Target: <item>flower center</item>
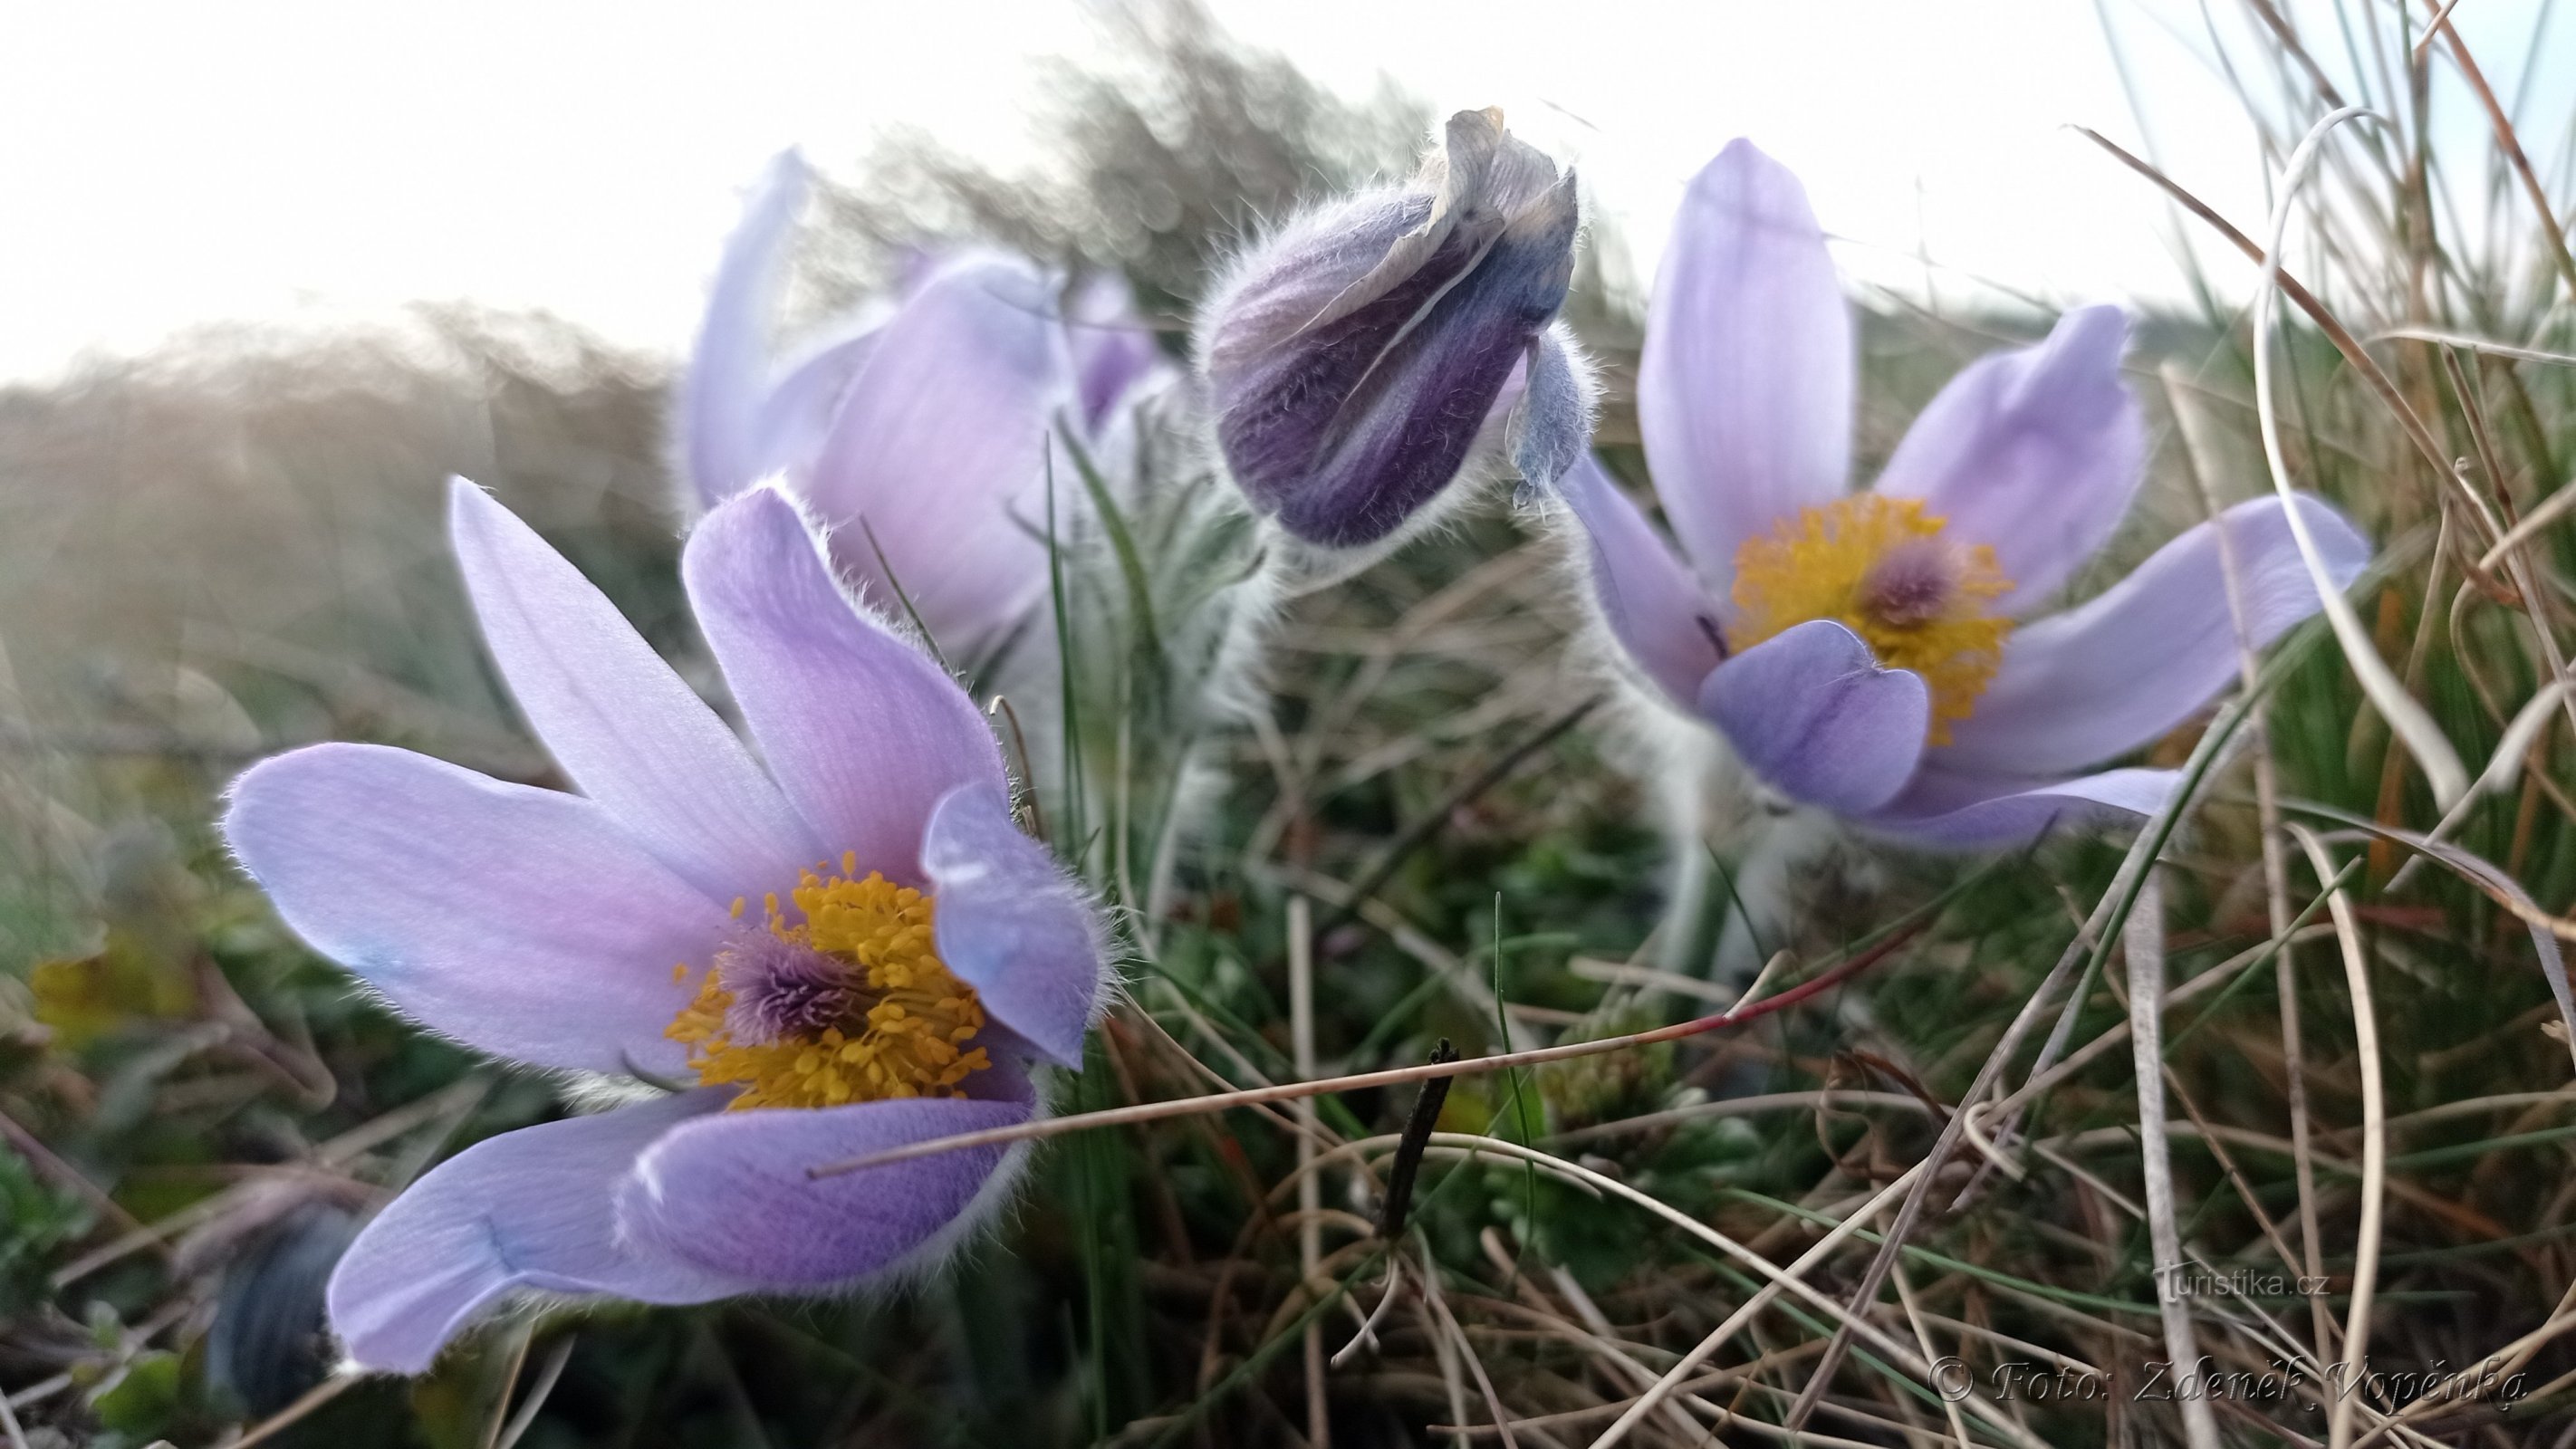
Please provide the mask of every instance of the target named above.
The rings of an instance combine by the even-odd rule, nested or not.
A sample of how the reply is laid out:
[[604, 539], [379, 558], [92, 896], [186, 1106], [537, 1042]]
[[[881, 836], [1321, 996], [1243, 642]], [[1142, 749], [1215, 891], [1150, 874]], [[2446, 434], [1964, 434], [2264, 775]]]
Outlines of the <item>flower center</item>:
[[2001, 647], [2013, 621], [1986, 613], [1987, 603], [2011, 588], [1988, 545], [1964, 546], [1941, 537], [1947, 520], [1925, 514], [1922, 501], [1864, 493], [1805, 509], [1778, 524], [1771, 535], [1747, 539], [1737, 552], [1732, 599], [1738, 613], [1727, 639], [1739, 652], [1811, 619], [1835, 619], [1861, 636], [1884, 666], [1914, 671], [1926, 681], [1931, 697], [1930, 744], [1947, 744], [1952, 724], [1968, 717], [2001, 663]]
[[729, 1108], [832, 1106], [891, 1098], [962, 1095], [957, 1084], [992, 1064], [984, 1047], [968, 1045], [986, 1023], [979, 999], [934, 954], [933, 902], [917, 890], [896, 886], [875, 872], [856, 879], [855, 858], [844, 855], [839, 876], [807, 871], [791, 896], [798, 920], [783, 915], [775, 895], [765, 901], [765, 926], [743, 928], [720, 948], [691, 1002], [675, 1018], [665, 1035], [690, 1047], [689, 1063], [702, 1085], [743, 1084]]

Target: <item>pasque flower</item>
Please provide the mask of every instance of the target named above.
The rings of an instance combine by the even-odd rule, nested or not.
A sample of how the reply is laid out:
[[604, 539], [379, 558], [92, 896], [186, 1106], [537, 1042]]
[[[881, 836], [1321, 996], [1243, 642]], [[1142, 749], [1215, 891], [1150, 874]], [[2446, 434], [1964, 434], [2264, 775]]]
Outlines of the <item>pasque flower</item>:
[[845, 596], [793, 504], [766, 486], [715, 505], [685, 545], [684, 584], [766, 768], [572, 566], [484, 493], [460, 480], [451, 489], [452, 538], [489, 647], [521, 708], [578, 794], [510, 784], [409, 751], [361, 744], [314, 745], [259, 763], [236, 782], [222, 832], [291, 928], [425, 1028], [525, 1066], [687, 1083], [669, 1096], [507, 1133], [468, 1148], [407, 1189], [356, 1238], [328, 1287], [331, 1322], [360, 1364], [415, 1373], [494, 1300], [525, 1290], [685, 1304], [738, 1294], [816, 1292], [927, 1260], [1007, 1190], [1004, 1155], [976, 1149], [812, 1181], [805, 1169], [907, 1141], [1023, 1120], [1037, 1109], [1029, 1069], [1040, 1060], [1075, 1066], [1104, 978], [1101, 926], [1087, 897], [1014, 822], [1002, 757], [973, 703], [935, 663]]
[[943, 650], [975, 652], [1025, 618], [1046, 578], [1044, 537], [1050, 467], [1066, 512], [1083, 493], [1066, 453], [1049, 442], [1067, 432], [1094, 449], [1111, 441], [1126, 404], [1170, 372], [1119, 279], [1100, 273], [1074, 287], [1017, 255], [976, 249], [923, 259], [899, 300], [833, 324], [796, 360], [775, 363], [768, 334], [776, 284], [812, 179], [793, 150], [774, 160], [726, 249], [687, 374], [680, 405], [681, 461], [692, 507], [707, 508], [768, 477], [782, 478], [828, 529], [834, 559], [878, 607], [899, 610], [896, 587]]
[[1222, 453], [1233, 477], [1256, 507], [1297, 539], [1337, 548], [1381, 541], [1413, 519], [1483, 452], [1505, 449], [1526, 479], [1551, 483], [1585, 446], [1589, 423], [1589, 381], [1568, 339], [1551, 324], [1569, 289], [1578, 218], [1574, 177], [1504, 130], [1499, 111], [1459, 112], [1410, 185], [1352, 196], [1294, 219], [1245, 256], [1203, 307], [1196, 350]]
[[[2174, 771], [2092, 768], [2171, 731], [2239, 676], [2239, 647], [2221, 551], [2233, 557], [2252, 643], [2266, 644], [2320, 607], [2277, 498], [2244, 503], [2179, 536], [2102, 594], [2055, 616], [2031, 619], [2117, 527], [2141, 478], [2145, 440], [2139, 407], [2118, 377], [2126, 321], [2107, 306], [2069, 312], [2044, 342], [1972, 363], [1927, 406], [1869, 491], [1847, 492], [1855, 371], [1853, 323], [1804, 190], [1791, 174], [1746, 142], [1734, 142], [1693, 181], [1656, 283], [1638, 381], [1638, 414], [1649, 466], [1685, 564], [1589, 459], [1567, 473], [1561, 492], [1589, 534], [1597, 600], [1612, 634], [1657, 694], [1722, 733], [1746, 765], [1781, 794], [1885, 832], [1958, 847], [2026, 841], [2052, 821], [2147, 814], [2174, 788]], [[2368, 543], [2324, 502], [2297, 499], [2340, 585], [2366, 564]]]

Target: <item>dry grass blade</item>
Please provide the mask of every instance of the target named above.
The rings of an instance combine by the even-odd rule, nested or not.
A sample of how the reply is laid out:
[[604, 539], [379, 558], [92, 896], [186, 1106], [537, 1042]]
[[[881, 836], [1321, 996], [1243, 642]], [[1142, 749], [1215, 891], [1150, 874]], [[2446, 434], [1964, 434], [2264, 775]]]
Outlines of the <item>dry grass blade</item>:
[[2346, 893], [2334, 884], [2339, 873], [2323, 842], [2309, 829], [2292, 824], [2289, 828], [2307, 856], [2319, 881], [2326, 884], [2351, 997], [2364, 1117], [2360, 1213], [2339, 1383], [2329, 1413], [2329, 1442], [2333, 1449], [2345, 1449], [2351, 1442], [2371, 1331], [2370, 1315], [2377, 1281], [2386, 1181], [2386, 1112], [2377, 1023], [2357, 916]]
[[1682, 1039], [1747, 1023], [1827, 991], [1883, 960], [1916, 935], [1927, 922], [1919, 919], [1892, 931], [1883, 941], [1810, 979], [1773, 996], [1742, 1002], [1726, 1011], [1659, 1028], [1612, 1037], [1473, 1058], [1106, 1109], [925, 1140], [854, 1159], [808, 1167], [807, 1176], [818, 1178], [975, 1147], [1019, 1142], [1098, 1128], [1132, 1125], [1247, 1106], [1538, 1065]]
[[[2264, 454], [2293, 539], [2310, 575], [2338, 643], [2363, 690], [2423, 770], [2438, 805], [2446, 810], [2466, 792], [2468, 779], [2464, 766], [2435, 722], [2382, 661], [2368, 631], [2332, 579], [2292, 489], [2274, 400], [2271, 356], [2279, 259], [2302, 182], [2333, 128], [2347, 121], [2374, 117], [2365, 108], [2349, 107], [2328, 114], [2312, 127], [2285, 165], [2255, 301], [2252, 336], [2257, 412]], [[2437, 460], [2446, 477], [2451, 470]]]
[[[2143, 877], [2122, 938], [2126, 962], [2145, 1198], [2160, 1313], [2170, 1363], [2179, 1367], [2201, 1361], [2182, 1281], [2186, 1265], [2182, 1251], [2166, 1128], [2161, 1021], [2165, 987], [2164, 906], [2156, 873], [2151, 867]], [[2187, 1439], [2193, 1449], [2218, 1449], [2221, 1439], [2206, 1396], [2182, 1395], [2180, 1406]]]
[[532, 1426], [566, 1367], [576, 1342], [575, 1335], [567, 1334], [553, 1348], [521, 1405], [498, 1437], [493, 1449], [513, 1449]]
[[2497, 146], [2522, 184], [2549, 247], [2549, 255], [2567, 286], [2570, 299], [2576, 299], [2576, 257], [2570, 254], [2568, 242], [2549, 197], [2529, 159], [2510, 118], [2448, 17], [2459, 0], [2448, 0], [2428, 30], [2427, 42], [2435, 32], [2447, 39], [2455, 63], [2484, 108], [2494, 132]]
[[2251, 260], [2266, 268], [2268, 280], [2303, 310], [2352, 365], [2395, 416], [2420, 455], [2438, 473], [2447, 474], [2450, 464], [2441, 446], [2385, 370], [2307, 286], [2278, 265], [2276, 258], [2209, 206], [2152, 165], [2089, 127], [2075, 128], [2157, 186], [2213, 228]]
[[[1302, 894], [1290, 899], [1288, 914], [1288, 964], [1293, 1065], [1301, 1077], [1312, 1078], [1316, 1071], [1314, 1004], [1313, 926], [1310, 903]], [[1317, 1278], [1321, 1247], [1321, 1176], [1311, 1170], [1320, 1129], [1312, 1096], [1295, 1101], [1291, 1109], [1300, 1129], [1294, 1145], [1299, 1172], [1297, 1191], [1300, 1216], [1298, 1247], [1301, 1278], [1310, 1283]], [[1330, 1417], [1320, 1320], [1306, 1324], [1301, 1344], [1305, 1381], [1308, 1441], [1312, 1449], [1329, 1449]]]
[[2576, 367], [2576, 354], [2558, 353], [2518, 346], [2458, 332], [2427, 327], [2402, 326], [2379, 330], [2368, 340], [2410, 340], [2421, 341], [2507, 359], [2561, 366]]
[[1807, 1250], [1688, 1351], [1591, 1444], [1589, 1449], [1612, 1449], [1668, 1395], [1702, 1363], [1745, 1327], [1790, 1285], [1815, 1268], [1861, 1229], [1923, 1173], [1920, 1163], [1860, 1207], [1846, 1215], [1843, 1222]]

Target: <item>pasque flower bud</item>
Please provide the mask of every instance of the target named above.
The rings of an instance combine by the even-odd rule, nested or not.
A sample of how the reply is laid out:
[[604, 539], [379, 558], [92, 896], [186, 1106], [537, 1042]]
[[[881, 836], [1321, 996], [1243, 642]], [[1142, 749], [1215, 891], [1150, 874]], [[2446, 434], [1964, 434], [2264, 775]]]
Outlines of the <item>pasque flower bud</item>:
[[1582, 452], [1590, 415], [1588, 378], [1570, 343], [1551, 324], [1568, 291], [1578, 216], [1573, 176], [1505, 130], [1498, 110], [1459, 112], [1411, 184], [1347, 198], [1297, 218], [1246, 255], [1204, 310], [1196, 350], [1225, 463], [1253, 504], [1296, 538], [1331, 547], [1366, 545], [1392, 535], [1486, 455], [1504, 450], [1531, 480], [1548, 484]]

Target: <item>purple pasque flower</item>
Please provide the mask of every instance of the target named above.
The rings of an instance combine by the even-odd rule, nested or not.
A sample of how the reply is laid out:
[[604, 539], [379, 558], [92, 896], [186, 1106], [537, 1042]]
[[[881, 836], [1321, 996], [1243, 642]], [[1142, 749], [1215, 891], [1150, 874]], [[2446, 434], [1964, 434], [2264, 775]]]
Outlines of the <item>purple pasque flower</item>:
[[944, 670], [844, 595], [794, 505], [766, 486], [717, 504], [686, 543], [684, 584], [765, 766], [571, 565], [484, 493], [459, 479], [450, 497], [453, 541], [489, 647], [522, 710], [578, 794], [507, 783], [410, 751], [355, 743], [311, 746], [261, 762], [236, 781], [222, 831], [290, 928], [427, 1029], [530, 1067], [694, 1082], [664, 1098], [506, 1133], [469, 1148], [409, 1187], [365, 1228], [336, 1269], [327, 1294], [332, 1325], [360, 1364], [415, 1373], [494, 1300], [524, 1290], [672, 1303], [829, 1289], [934, 1257], [1007, 1191], [1004, 1153], [974, 1149], [816, 1181], [805, 1169], [904, 1142], [1020, 1121], [1037, 1111], [1031, 1064], [1076, 1065], [1105, 981], [1102, 928], [1088, 898], [1014, 822], [1002, 759], [976, 708]]
[[1531, 482], [1551, 483], [1585, 446], [1590, 421], [1588, 376], [1565, 333], [1551, 326], [1570, 285], [1578, 218], [1574, 176], [1504, 130], [1499, 110], [1458, 112], [1411, 184], [1350, 197], [1295, 218], [1247, 254], [1204, 306], [1195, 347], [1222, 454], [1234, 479], [1255, 506], [1297, 539], [1329, 547], [1360, 547], [1392, 536], [1497, 443]]
[[[2139, 816], [2157, 809], [2177, 782], [2173, 770], [2093, 768], [2179, 726], [2239, 676], [2238, 638], [2223, 574], [2221, 528], [2241, 584], [2251, 642], [2264, 646], [2320, 607], [2277, 498], [2244, 503], [2178, 537], [2101, 595], [2062, 613], [2030, 619], [2117, 528], [2141, 478], [2145, 446], [2140, 409], [2118, 375], [2127, 324], [2114, 307], [2069, 312], [2044, 342], [1973, 362], [1929, 404], [1869, 491], [1847, 493], [1855, 371], [1853, 321], [1802, 186], [1786, 169], [1739, 139], [1693, 181], [1655, 287], [1638, 381], [1640, 432], [1682, 559], [1589, 459], [1569, 471], [1560, 490], [1589, 534], [1597, 602], [1628, 659], [1664, 700], [1719, 730], [1750, 769], [1781, 794], [1879, 831], [1959, 848], [2025, 842], [2053, 821]], [[2323, 501], [2297, 499], [2339, 585], [2367, 563], [2368, 542]]]
[[778, 156], [754, 193], [722, 259], [680, 397], [680, 456], [691, 510], [709, 508], [764, 479], [780, 477], [828, 529], [833, 558], [879, 608], [901, 611], [896, 587], [943, 649], [979, 652], [1021, 622], [1043, 589], [1049, 469], [1068, 513], [1084, 490], [1058, 440], [1061, 429], [1092, 450], [1116, 449], [1126, 406], [1172, 374], [1119, 277], [1099, 273], [1074, 288], [1020, 256], [984, 249], [924, 257], [898, 299], [841, 320], [784, 366], [773, 361], [769, 321], [794, 226], [811, 190], [811, 173], [794, 150]]

